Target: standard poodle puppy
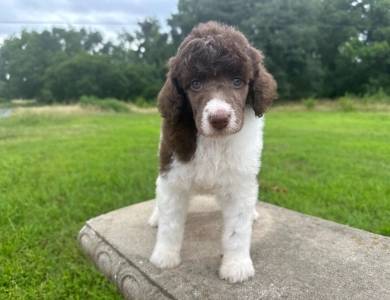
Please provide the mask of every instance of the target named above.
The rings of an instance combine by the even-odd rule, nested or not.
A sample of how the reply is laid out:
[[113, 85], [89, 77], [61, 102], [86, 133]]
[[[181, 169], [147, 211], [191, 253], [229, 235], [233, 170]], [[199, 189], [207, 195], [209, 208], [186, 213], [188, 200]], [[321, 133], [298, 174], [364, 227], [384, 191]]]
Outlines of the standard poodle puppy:
[[266, 109], [276, 97], [276, 82], [263, 66], [263, 56], [261, 52], [250, 45], [244, 35], [232, 27], [214, 22], [209, 22], [195, 27], [179, 47], [176, 55], [169, 60], [167, 79], [158, 96], [158, 108], [163, 118], [159, 152], [160, 162], [156, 193], [157, 204], [149, 220], [151, 226], [158, 226], [157, 242], [150, 260], [156, 266], [162, 268], [173, 268], [181, 263], [180, 253], [183, 237], [185, 220], [190, 198], [199, 193], [213, 194], [220, 204], [224, 221], [224, 232], [222, 237], [223, 259], [219, 272], [220, 277], [233, 283], [247, 280], [255, 274], [250, 254], [250, 245], [252, 222], [259, 216], [254, 208], [258, 197], [258, 186], [257, 177], [260, 167], [260, 159], [263, 143], [262, 134]]

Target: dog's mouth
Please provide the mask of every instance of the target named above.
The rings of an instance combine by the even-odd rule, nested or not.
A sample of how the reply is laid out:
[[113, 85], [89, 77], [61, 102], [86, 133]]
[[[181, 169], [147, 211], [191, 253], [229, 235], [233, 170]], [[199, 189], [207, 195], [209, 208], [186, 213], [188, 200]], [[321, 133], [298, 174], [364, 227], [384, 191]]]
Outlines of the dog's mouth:
[[207, 133], [199, 132], [202, 136], [204, 136], [208, 138], [211, 138], [216, 140], [220, 140], [225, 139], [239, 132], [239, 130], [237, 131], [232, 132], [230, 131], [220, 131], [211, 133]]
[[242, 118], [239, 117], [236, 112], [230, 104], [222, 100], [216, 99], [211, 99], [204, 108], [201, 115], [200, 121], [197, 125], [199, 133], [205, 136], [210, 137], [222, 137], [234, 134], [241, 130], [242, 124]]
[[235, 114], [220, 113], [218, 114], [211, 114], [207, 116], [203, 116], [200, 128], [198, 128], [199, 133], [207, 137], [220, 138], [232, 135], [240, 131], [243, 125], [236, 118]]

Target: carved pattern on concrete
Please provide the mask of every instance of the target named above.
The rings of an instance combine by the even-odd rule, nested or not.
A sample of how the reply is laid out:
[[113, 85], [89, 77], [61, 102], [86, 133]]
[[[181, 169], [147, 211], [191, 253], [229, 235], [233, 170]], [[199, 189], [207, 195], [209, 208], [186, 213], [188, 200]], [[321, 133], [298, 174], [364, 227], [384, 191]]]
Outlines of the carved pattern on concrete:
[[110, 245], [105, 241], [87, 224], [81, 230], [78, 237], [78, 242], [85, 253], [90, 257], [97, 267], [116, 287], [121, 294], [124, 295], [125, 299], [171, 299], [162, 292], [160, 288], [155, 285], [148, 280], [143, 273], [142, 273], [122, 256]]

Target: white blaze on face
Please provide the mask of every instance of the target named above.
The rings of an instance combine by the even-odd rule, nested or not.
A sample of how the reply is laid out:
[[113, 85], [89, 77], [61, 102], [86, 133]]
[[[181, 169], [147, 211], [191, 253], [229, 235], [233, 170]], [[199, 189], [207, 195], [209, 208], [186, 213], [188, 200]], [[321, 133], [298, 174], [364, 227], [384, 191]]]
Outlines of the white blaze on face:
[[206, 105], [202, 113], [201, 126], [204, 135], [211, 135], [220, 132], [210, 124], [209, 119], [211, 116], [215, 116], [219, 114], [225, 114], [229, 116], [228, 124], [223, 130], [224, 133], [231, 133], [235, 132], [238, 127], [236, 115], [234, 110], [230, 104], [222, 100], [218, 99], [211, 99]]

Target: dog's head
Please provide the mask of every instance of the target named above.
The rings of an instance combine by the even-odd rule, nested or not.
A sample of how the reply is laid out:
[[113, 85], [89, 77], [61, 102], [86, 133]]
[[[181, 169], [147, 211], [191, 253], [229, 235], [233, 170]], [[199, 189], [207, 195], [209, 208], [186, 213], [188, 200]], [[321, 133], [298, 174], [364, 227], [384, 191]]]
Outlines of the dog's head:
[[260, 117], [265, 113], [267, 108], [276, 97], [276, 83], [273, 78], [265, 69], [263, 65], [263, 56], [260, 51], [250, 46], [246, 38], [239, 32], [232, 27], [213, 22], [209, 22], [195, 27], [179, 48], [176, 55], [169, 60], [167, 79], [158, 96], [158, 108], [163, 117], [169, 122], [178, 122], [192, 114], [198, 132], [206, 136], [218, 136], [235, 133], [241, 130], [244, 120], [244, 110], [246, 104], [252, 106], [256, 116]]

